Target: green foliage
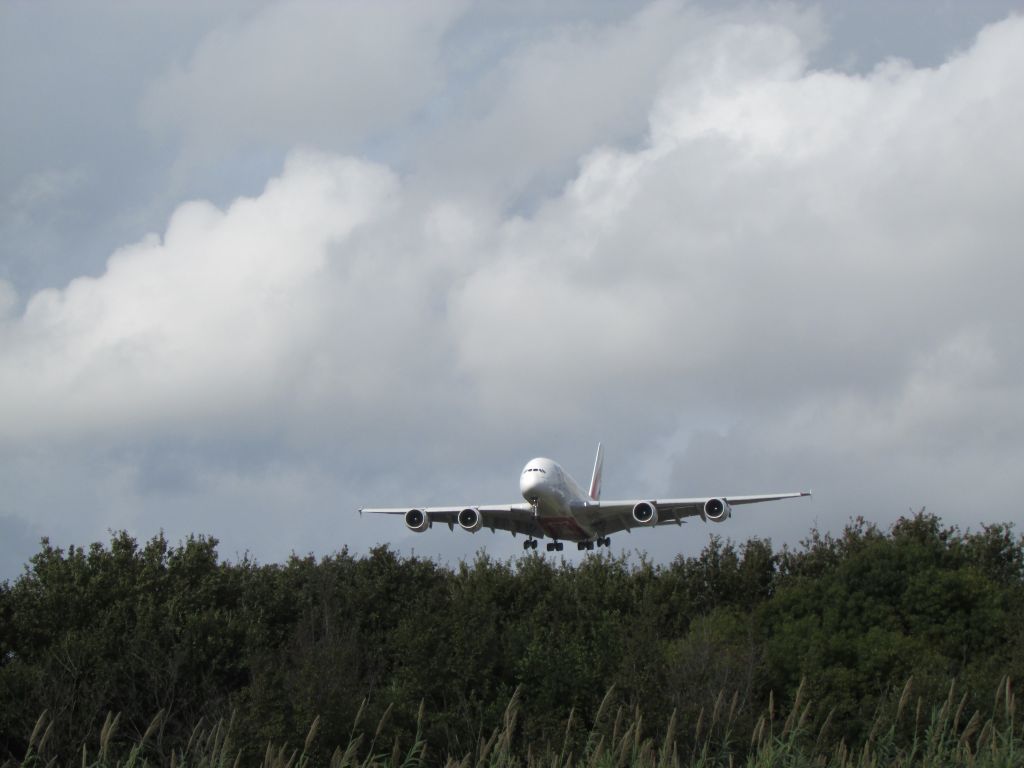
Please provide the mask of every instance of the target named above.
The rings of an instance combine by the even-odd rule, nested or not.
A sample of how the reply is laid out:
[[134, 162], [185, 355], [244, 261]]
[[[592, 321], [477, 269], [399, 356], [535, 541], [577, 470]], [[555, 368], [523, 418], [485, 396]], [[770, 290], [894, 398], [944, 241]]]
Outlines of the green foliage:
[[[1024, 677], [1024, 541], [1005, 525], [965, 534], [921, 513], [898, 522], [888, 533], [857, 519], [838, 538], [814, 532], [799, 548], [776, 551], [761, 539], [738, 545], [713, 537], [700, 555], [661, 566], [601, 554], [574, 565], [531, 554], [507, 563], [482, 555], [453, 571], [426, 559], [400, 557], [384, 546], [357, 558], [345, 551], [320, 559], [294, 556], [281, 565], [219, 561], [216, 540], [199, 536], [171, 546], [161, 535], [141, 546], [122, 531], [105, 546], [54, 548], [46, 539], [20, 579], [0, 586], [0, 764], [207, 764], [412, 765], [457, 762], [467, 765], [730, 765], [868, 765], [877, 756], [901, 765], [1020, 764], [1020, 737], [1008, 712], [1013, 680]], [[1019, 761], [984, 763], [990, 754]]]
[[[726, 709], [727, 697], [721, 691], [708, 719], [698, 717], [690, 746], [685, 748], [675, 711], [670, 715], [659, 739], [645, 736], [640, 708], [630, 712], [615, 703], [615, 689], [607, 691], [581, 743], [571, 740], [576, 713], [570, 711], [560, 740], [523, 744], [518, 727], [522, 716], [520, 690], [516, 689], [486, 739], [482, 736], [462, 755], [433, 756], [424, 737], [425, 707], [419, 706], [415, 730], [406, 743], [397, 736], [388, 750], [382, 741], [391, 710], [386, 710], [371, 733], [364, 729], [363, 708], [358, 711], [348, 741], [329, 752], [321, 748], [320, 717], [314, 719], [300, 746], [269, 743], [256, 757], [264, 768], [310, 768], [321, 764], [333, 768], [416, 768], [443, 763], [449, 768], [627, 768], [701, 768], [735, 766], [740, 759], [751, 768], [797, 768], [815, 766], [843, 768], [970, 766], [976, 768], [1019, 766], [1024, 758], [1024, 741], [1016, 719], [1015, 699], [1008, 680], [1001, 681], [989, 712], [966, 710], [966, 693], [957, 700], [955, 684], [950, 686], [946, 699], [923, 718], [919, 702], [909, 738], [899, 737], [899, 726], [909, 717], [907, 705], [912, 689], [912, 680], [903, 687], [894, 717], [876, 716], [865, 744], [852, 748], [830, 733], [831, 716], [818, 727], [812, 726], [811, 703], [804, 700], [802, 684], [784, 717], [769, 704], [750, 733], [735, 731], [736, 696]], [[79, 764], [84, 768], [132, 768], [152, 764], [225, 768], [242, 764], [245, 750], [237, 746], [233, 721], [196, 726], [185, 743], [172, 748], [164, 761], [151, 748], [151, 738], [163, 723], [161, 713], [138, 740], [118, 746], [114, 743], [120, 716], [108, 715], [100, 732], [98, 750], [92, 752], [83, 744]], [[24, 760], [5, 763], [3, 768], [41, 766], [52, 724], [45, 713], [36, 721]]]
[[790, 691], [803, 676], [810, 681], [812, 696], [820, 703], [833, 709], [849, 740], [865, 738], [868, 723], [895, 682], [913, 676], [927, 697], [940, 697], [950, 678], [970, 681], [972, 690], [988, 690], [1006, 673], [1016, 678], [1022, 671], [1021, 643], [1024, 585], [1020, 566], [1021, 542], [1011, 545], [1008, 528], [988, 527], [980, 534], [963, 536], [952, 529], [943, 529], [936, 517], [919, 515], [899, 521], [888, 536], [860, 520], [847, 528], [840, 539], [817, 537], [806, 543], [807, 563], [797, 555], [774, 598], [762, 604], [758, 610], [759, 634], [764, 639], [766, 687]]

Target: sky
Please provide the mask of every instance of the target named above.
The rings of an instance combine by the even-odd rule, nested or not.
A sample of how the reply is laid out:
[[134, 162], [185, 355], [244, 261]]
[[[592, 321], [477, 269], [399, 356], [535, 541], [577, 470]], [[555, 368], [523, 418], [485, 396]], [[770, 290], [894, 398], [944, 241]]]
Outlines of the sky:
[[450, 564], [484, 551], [502, 560], [523, 552], [508, 534], [408, 531], [397, 518], [357, 515], [358, 507], [515, 502], [521, 466], [535, 455], [554, 458], [585, 484], [598, 440], [605, 444], [604, 497], [647, 498], [814, 490], [814, 498], [747, 507], [722, 524], [616, 534], [611, 550], [662, 562], [701, 551], [711, 535], [795, 545], [813, 528], [837, 533], [856, 515], [885, 527], [921, 506], [962, 529], [1023, 520], [1017, 492], [1024, 456], [1024, 215], [1024, 9], [1020, 2], [561, 2], [120, 2], [0, 2], [0, 509], [0, 579], [16, 578], [45, 535], [58, 547], [104, 540], [122, 528], [137, 538], [213, 535], [222, 556], [278, 563], [293, 553], [365, 552], [378, 543]]

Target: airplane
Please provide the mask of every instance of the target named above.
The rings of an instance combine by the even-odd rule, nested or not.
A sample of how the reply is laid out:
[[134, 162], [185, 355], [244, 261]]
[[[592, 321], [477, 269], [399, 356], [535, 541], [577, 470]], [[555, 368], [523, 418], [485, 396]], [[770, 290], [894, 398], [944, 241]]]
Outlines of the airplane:
[[534, 458], [525, 465], [520, 477], [520, 490], [526, 502], [501, 505], [482, 505], [400, 508], [361, 508], [360, 513], [403, 515], [406, 526], [416, 533], [426, 532], [435, 523], [445, 523], [453, 531], [456, 524], [464, 530], [473, 533], [485, 528], [527, 535], [523, 549], [537, 549], [539, 540], [548, 536], [547, 551], [563, 551], [563, 541], [575, 541], [579, 550], [593, 550], [595, 546], [610, 547], [610, 534], [625, 530], [669, 524], [682, 525], [685, 518], [699, 516], [703, 521], [719, 523], [729, 518], [733, 506], [808, 496], [810, 491], [762, 495], [747, 495], [667, 499], [641, 499], [614, 501], [600, 501], [604, 450], [599, 442], [590, 486], [587, 492], [557, 463], [547, 458]]

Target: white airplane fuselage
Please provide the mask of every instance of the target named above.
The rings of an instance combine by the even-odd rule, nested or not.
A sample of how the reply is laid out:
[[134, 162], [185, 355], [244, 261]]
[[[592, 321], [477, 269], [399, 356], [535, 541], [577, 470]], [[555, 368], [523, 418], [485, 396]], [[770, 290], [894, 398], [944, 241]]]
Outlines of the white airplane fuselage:
[[537, 522], [551, 538], [573, 541], [586, 540], [594, 537], [594, 531], [588, 524], [587, 508], [592, 504], [596, 505], [574, 479], [558, 463], [546, 458], [534, 458], [525, 465], [520, 478], [520, 488], [523, 498], [536, 508]]

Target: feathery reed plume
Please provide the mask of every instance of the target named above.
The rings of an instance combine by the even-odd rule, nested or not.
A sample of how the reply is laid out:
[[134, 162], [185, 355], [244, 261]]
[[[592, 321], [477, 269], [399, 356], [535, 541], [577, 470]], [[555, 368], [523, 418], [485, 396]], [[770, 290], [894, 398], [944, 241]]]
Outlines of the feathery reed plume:
[[570, 745], [571, 731], [575, 714], [575, 708], [571, 708], [564, 733], [562, 745], [557, 765], [560, 766], [566, 765], [566, 756]]
[[895, 718], [896, 723], [900, 720], [903, 711], [909, 699], [912, 690], [913, 676], [909, 676], [904, 686], [897, 706], [897, 710]]
[[314, 719], [311, 725], [305, 740], [304, 742], [303, 751], [305, 753], [309, 751], [316, 736], [319, 728], [321, 719], [318, 714]]
[[709, 730], [713, 730], [718, 721], [719, 716], [722, 706], [725, 692], [723, 687], [719, 692], [715, 700], [712, 712], [711, 722], [709, 726]]
[[981, 720], [980, 715], [976, 710], [968, 721], [960, 738], [958, 744], [959, 748], [969, 750], [969, 740], [978, 729]]
[[676, 741], [677, 710], [673, 708], [666, 730], [658, 760], [658, 766], [664, 768], [670, 764], [669, 757], [674, 754]]
[[610, 706], [612, 701], [615, 689], [613, 684], [606, 692], [602, 699], [594, 718], [593, 724], [588, 735], [583, 754], [592, 756], [595, 748], [595, 745], [604, 739], [599, 733], [600, 724], [603, 720], [607, 710]]
[[797, 724], [797, 719], [799, 715], [803, 692], [806, 682], [805, 676], [801, 681], [797, 689], [791, 711], [784, 723], [782, 735], [784, 739]]
[[153, 734], [162, 724], [166, 713], [165, 709], [161, 708], [158, 712], [149, 725], [141, 737], [141, 744], [145, 744]]
[[47, 726], [39, 743], [37, 751], [41, 756], [45, 751], [48, 743], [53, 732], [54, 725], [54, 721], [51, 719]]
[[47, 721], [49, 716], [49, 710], [44, 709], [37, 719], [30, 735], [28, 747], [30, 751], [35, 747], [37, 739], [39, 738], [40, 733]]
[[761, 745], [764, 735], [766, 719], [764, 715], [761, 715], [757, 721], [750, 740], [750, 749], [752, 750], [756, 747]]
[[700, 736], [703, 724], [704, 716], [704, 709], [702, 706], [699, 712], [697, 722], [695, 726], [695, 731], [694, 740], [697, 744], [700, 740]]
[[959, 723], [968, 699], [968, 693], [966, 690], [962, 696], [954, 716], [952, 728], [952, 732], [955, 734], [959, 729]]
[[353, 721], [352, 728], [350, 732], [349, 739], [350, 743], [354, 740], [358, 728], [368, 702], [368, 699], [364, 698], [361, 702]]
[[189, 739], [184, 750], [184, 754], [187, 755], [191, 753], [193, 745], [202, 733], [201, 728], [204, 722], [204, 718], [200, 717], [199, 721], [197, 722], [192, 731]]
[[835, 712], [835, 707], [831, 707], [827, 715], [819, 730], [814, 747], [814, 752], [819, 752], [824, 748], [826, 736]]
[[368, 750], [366, 761], [364, 761], [364, 766], [369, 764], [377, 740], [381, 734], [392, 712], [393, 704], [389, 703], [379, 720]]
[[114, 717], [109, 711], [100, 735], [100, 756], [103, 761], [107, 761], [109, 756], [110, 743], [114, 733], [115, 733], [120, 720], [120, 713]]
[[1012, 723], [1015, 711], [1015, 697], [1012, 690], [1010, 676], [1005, 676], [1005, 693], [1004, 697], [1006, 718], [1009, 723]]

